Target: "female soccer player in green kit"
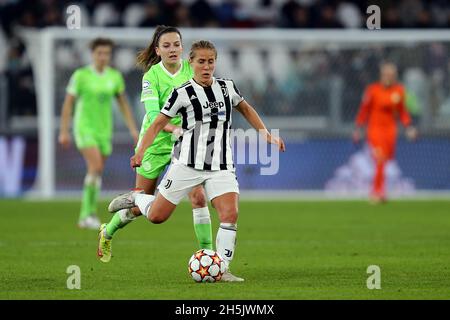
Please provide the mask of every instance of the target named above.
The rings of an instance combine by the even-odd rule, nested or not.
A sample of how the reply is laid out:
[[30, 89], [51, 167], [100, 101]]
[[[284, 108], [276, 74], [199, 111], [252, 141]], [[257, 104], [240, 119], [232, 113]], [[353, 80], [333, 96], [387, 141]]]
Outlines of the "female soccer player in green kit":
[[[140, 138], [141, 140], [147, 130], [159, 114], [167, 99], [174, 88], [188, 81], [194, 75], [189, 62], [181, 58], [183, 49], [181, 33], [177, 28], [165, 26], [157, 26], [149, 46], [138, 55], [137, 64], [146, 71], [142, 80], [142, 89], [141, 100], [144, 104], [146, 112], [141, 127]], [[176, 117], [170, 121], [158, 135], [151, 146], [147, 149], [141, 167], [136, 170], [136, 182], [135, 189], [143, 193], [154, 195], [159, 177], [170, 163], [172, 149], [175, 141], [184, 132], [181, 128], [181, 117]], [[194, 230], [198, 240], [200, 248], [212, 249], [212, 238], [211, 221], [204, 190], [202, 186], [197, 186], [188, 195], [192, 205], [193, 211]], [[131, 209], [124, 209], [117, 212], [108, 224], [103, 224], [100, 229], [99, 236], [99, 241], [97, 253], [101, 261], [109, 263], [111, 256], [111, 241], [115, 232], [129, 223], [142, 213], [137, 206]]]
[[87, 165], [87, 171], [84, 181], [83, 194], [78, 224], [79, 228], [99, 229], [100, 221], [96, 215], [98, 194], [101, 186], [101, 179], [105, 162], [112, 151], [112, 135], [113, 125], [112, 102], [115, 96], [130, 133], [136, 144], [138, 137], [138, 133], [135, 122], [125, 95], [125, 86], [123, 78], [119, 71], [109, 66], [113, 47], [113, 43], [110, 39], [98, 38], [91, 42], [92, 57], [93, 63], [76, 70], [71, 77], [62, 109], [59, 142], [65, 149], [71, 145], [70, 124], [72, 112], [75, 104], [74, 124], [73, 128], [76, 146], [82, 155]]

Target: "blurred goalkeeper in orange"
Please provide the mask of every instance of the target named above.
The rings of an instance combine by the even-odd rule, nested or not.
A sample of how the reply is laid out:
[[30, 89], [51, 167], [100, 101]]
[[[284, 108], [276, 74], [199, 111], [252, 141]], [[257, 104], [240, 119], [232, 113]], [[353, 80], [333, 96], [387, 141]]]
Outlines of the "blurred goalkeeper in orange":
[[383, 63], [380, 68], [380, 80], [367, 86], [355, 121], [356, 127], [353, 133], [353, 140], [357, 143], [361, 140], [362, 134], [362, 127], [367, 125], [367, 140], [371, 149], [371, 153], [375, 163], [375, 171], [370, 198], [372, 202], [377, 203], [386, 201], [385, 186], [385, 174], [384, 172], [386, 163], [394, 157], [397, 137], [397, 119], [401, 121], [406, 130], [406, 135], [409, 140], [415, 140], [417, 137], [417, 131], [411, 122], [411, 118], [405, 106], [405, 91], [404, 86], [397, 82], [397, 66], [391, 63]]

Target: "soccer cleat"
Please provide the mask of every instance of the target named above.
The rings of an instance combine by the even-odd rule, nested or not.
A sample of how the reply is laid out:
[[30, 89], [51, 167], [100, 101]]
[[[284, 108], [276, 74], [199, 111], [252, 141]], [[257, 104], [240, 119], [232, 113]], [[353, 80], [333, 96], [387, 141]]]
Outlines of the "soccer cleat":
[[101, 224], [99, 218], [93, 214], [83, 219], [78, 222], [78, 227], [83, 229], [87, 229], [98, 230]]
[[99, 241], [98, 246], [97, 255], [100, 259], [101, 261], [106, 263], [110, 261], [112, 253], [112, 249], [111, 245], [112, 239], [107, 239], [105, 235], [106, 231], [106, 223], [105, 223], [103, 224], [102, 224], [99, 231], [98, 240]]
[[108, 211], [111, 213], [114, 213], [122, 209], [129, 209], [135, 207], [135, 198], [136, 194], [140, 194], [144, 193], [144, 190], [132, 190], [132, 191], [122, 194], [113, 199], [110, 203], [108, 207]]
[[228, 271], [226, 271], [222, 276], [221, 281], [228, 282], [243, 282], [244, 280], [245, 279], [236, 276], [232, 274]]

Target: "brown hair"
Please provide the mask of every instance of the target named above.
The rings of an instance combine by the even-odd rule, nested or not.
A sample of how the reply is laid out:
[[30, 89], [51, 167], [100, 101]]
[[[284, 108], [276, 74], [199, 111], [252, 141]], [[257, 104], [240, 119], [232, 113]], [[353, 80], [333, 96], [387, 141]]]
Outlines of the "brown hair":
[[180, 32], [177, 28], [169, 26], [162, 25], [158, 25], [155, 30], [151, 41], [147, 48], [139, 52], [136, 61], [136, 65], [141, 68], [145, 71], [147, 71], [154, 65], [161, 61], [161, 57], [156, 54], [155, 48], [159, 46], [159, 40], [163, 34], [170, 33], [178, 33], [181, 39], [182, 37]]
[[107, 38], [95, 38], [95, 39], [91, 41], [90, 46], [91, 51], [93, 51], [99, 46], [108, 46], [112, 48], [114, 47], [114, 43], [111, 39]]
[[213, 43], [207, 40], [198, 40], [200, 41], [195, 41], [192, 45], [190, 50], [189, 57], [190, 60], [193, 60], [195, 56], [195, 51], [199, 49], [209, 49], [214, 51], [216, 60], [217, 58], [217, 51]]

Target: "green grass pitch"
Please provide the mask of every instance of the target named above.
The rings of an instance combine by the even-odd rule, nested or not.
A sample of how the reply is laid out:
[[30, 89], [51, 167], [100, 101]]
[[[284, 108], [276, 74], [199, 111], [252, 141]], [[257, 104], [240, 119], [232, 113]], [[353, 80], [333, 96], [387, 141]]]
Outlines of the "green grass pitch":
[[[113, 241], [113, 259], [106, 265], [96, 258], [97, 235], [96, 231], [80, 230], [75, 226], [79, 202], [38, 202], [3, 200], [0, 205], [0, 299], [266, 299], [270, 300], [329, 299], [450, 299], [450, 201], [393, 201], [380, 206], [372, 206], [363, 201], [305, 201], [241, 202], [237, 246], [231, 271], [247, 280], [243, 283], [194, 283], [187, 274], [187, 261], [197, 247], [192, 225], [192, 215], [189, 204], [182, 203], [167, 222], [161, 225], [153, 225], [141, 218], [117, 233]], [[66, 271], [69, 265], [78, 265], [81, 271], [81, 290], [68, 290], [66, 284], [69, 275]], [[369, 290], [366, 285], [369, 265], [378, 265], [381, 270], [381, 289]], [[212, 209], [214, 238], [219, 221]], [[111, 217], [103, 209], [102, 221]], [[99, 208], [106, 208], [106, 203], [101, 203]]]

